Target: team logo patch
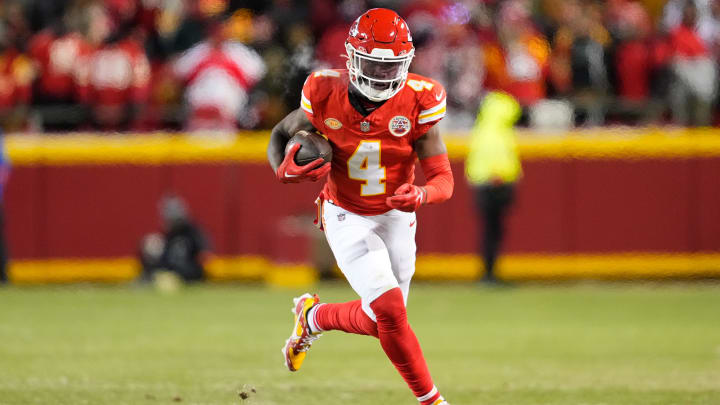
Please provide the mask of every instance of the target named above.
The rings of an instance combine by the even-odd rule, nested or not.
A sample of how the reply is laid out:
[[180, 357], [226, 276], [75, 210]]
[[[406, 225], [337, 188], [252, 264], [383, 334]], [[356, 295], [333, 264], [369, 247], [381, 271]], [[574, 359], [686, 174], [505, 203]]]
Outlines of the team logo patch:
[[342, 123], [338, 120], [334, 118], [327, 118], [324, 122], [327, 127], [334, 130], [340, 129], [342, 127]]
[[364, 121], [360, 123], [360, 128], [362, 132], [369, 132], [370, 128], [370, 124], [368, 121]]
[[391, 134], [397, 137], [401, 137], [405, 135], [409, 132], [411, 128], [411, 124], [409, 119], [403, 116], [395, 116], [390, 120], [388, 128]]
[[337, 217], [338, 221], [344, 221], [346, 217], [345, 213], [340, 213], [336, 215], [338, 216]]

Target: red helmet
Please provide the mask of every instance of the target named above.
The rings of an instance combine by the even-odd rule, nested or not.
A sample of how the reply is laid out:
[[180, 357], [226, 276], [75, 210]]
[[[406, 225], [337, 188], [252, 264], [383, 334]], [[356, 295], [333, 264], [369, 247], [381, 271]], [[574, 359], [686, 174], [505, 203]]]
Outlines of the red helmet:
[[382, 8], [375, 8], [367, 11], [356, 20], [351, 27], [346, 44], [346, 49], [349, 59], [347, 63], [351, 83], [361, 94], [373, 101], [381, 101], [389, 99], [402, 89], [406, 80], [410, 64], [414, 55], [414, 47], [407, 23], [394, 11]]

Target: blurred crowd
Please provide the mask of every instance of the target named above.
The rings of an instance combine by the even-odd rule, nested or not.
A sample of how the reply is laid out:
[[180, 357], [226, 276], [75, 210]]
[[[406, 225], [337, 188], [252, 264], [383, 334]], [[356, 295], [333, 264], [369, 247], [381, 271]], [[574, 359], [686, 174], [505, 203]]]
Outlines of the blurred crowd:
[[417, 51], [411, 70], [437, 79], [447, 87], [449, 114], [442, 124], [449, 129], [470, 129], [484, 93], [496, 89], [513, 95], [523, 108], [521, 124], [539, 128], [568, 128], [573, 126], [673, 124], [687, 126], [705, 126], [720, 123], [717, 94], [717, 65], [720, 54], [720, 0], [297, 0], [3, 0], [0, 4], [0, 124], [5, 130], [31, 132], [196, 130], [233, 131], [237, 129], [270, 128], [289, 111], [297, 107], [301, 85], [311, 71], [321, 68], [341, 68], [345, 66], [344, 44], [351, 22], [370, 6], [396, 9], [409, 23]]

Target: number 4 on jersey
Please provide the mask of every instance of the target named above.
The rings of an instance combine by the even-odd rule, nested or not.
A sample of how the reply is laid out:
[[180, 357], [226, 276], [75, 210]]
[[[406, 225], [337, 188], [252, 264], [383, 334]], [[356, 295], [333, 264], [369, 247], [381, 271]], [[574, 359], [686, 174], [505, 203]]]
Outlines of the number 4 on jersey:
[[336, 71], [328, 69], [324, 69], [314, 73], [314, 77], [340, 77], [340, 73]]
[[434, 86], [434, 84], [423, 80], [416, 80], [412, 79], [407, 81], [407, 85], [417, 92], [424, 90], [431, 90]]
[[386, 186], [385, 182], [386, 176], [386, 169], [380, 165], [381, 147], [381, 141], [370, 141], [362, 140], [353, 154], [347, 161], [349, 178], [365, 182], [361, 186], [361, 196], [370, 196], [384, 194], [386, 190]]

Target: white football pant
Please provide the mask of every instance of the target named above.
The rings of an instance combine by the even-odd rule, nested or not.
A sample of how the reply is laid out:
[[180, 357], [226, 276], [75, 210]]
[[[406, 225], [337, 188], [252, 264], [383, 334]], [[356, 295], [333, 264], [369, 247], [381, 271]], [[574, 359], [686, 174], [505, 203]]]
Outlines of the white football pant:
[[416, 248], [415, 240], [416, 224], [416, 214], [396, 210], [391, 210], [384, 214], [373, 216], [363, 216], [348, 211], [325, 200], [323, 204], [323, 218], [325, 233], [339, 267], [351, 286], [360, 297], [362, 302], [362, 308], [371, 319], [376, 320], [375, 315], [370, 307], [370, 303], [391, 289], [400, 287], [406, 306], [410, 282], [415, 270]]

